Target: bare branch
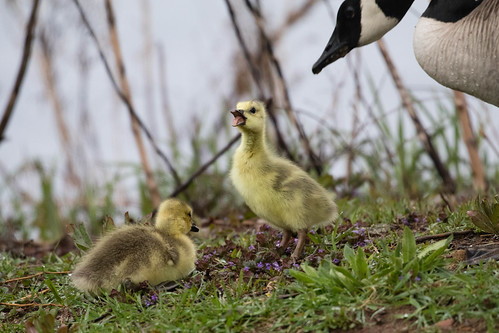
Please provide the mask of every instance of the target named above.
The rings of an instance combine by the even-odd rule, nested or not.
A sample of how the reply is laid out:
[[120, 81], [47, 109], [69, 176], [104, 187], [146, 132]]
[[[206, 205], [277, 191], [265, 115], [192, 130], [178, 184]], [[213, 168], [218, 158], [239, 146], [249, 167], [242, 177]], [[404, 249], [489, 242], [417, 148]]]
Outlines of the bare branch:
[[113, 76], [111, 69], [98, 40], [78, 0], [73, 0], [80, 14], [81, 18], [96, 46], [100, 57], [104, 65], [105, 69], [114, 89], [122, 101], [126, 106], [131, 116], [135, 119], [153, 147], [155, 151], [166, 164], [172, 175], [176, 184], [180, 184], [181, 181], [176, 171], [165, 154], [161, 150], [155, 142], [151, 134], [135, 111], [133, 106], [121, 90]]
[[392, 78], [402, 100], [402, 104], [409, 114], [415, 126], [419, 138], [422, 143], [424, 148], [433, 162], [434, 165], [443, 182], [444, 187], [446, 192], [455, 193], [456, 189], [456, 185], [445, 165], [442, 162], [434, 146], [431, 138], [423, 126], [412, 103], [412, 100], [407, 90], [403, 84], [399, 74], [388, 52], [383, 40], [381, 39], [377, 41], [378, 47], [386, 63]]
[[247, 46], [242, 37], [241, 31], [237, 22], [234, 11], [231, 4], [230, 5], [230, 0], [225, 0], [229, 13], [234, 30], [245, 59], [248, 66], [253, 79], [258, 90], [259, 95], [258, 99], [265, 101], [269, 112], [269, 116], [275, 130], [278, 145], [281, 150], [283, 150], [287, 157], [291, 160], [295, 161], [287, 145], [279, 128], [277, 120], [273, 112], [272, 105], [272, 100], [265, 97], [264, 90], [261, 83], [261, 76], [260, 72], [251, 57]]
[[[117, 64], [121, 86], [123, 92], [130, 105], [133, 106], [130, 88], [126, 73], [121, 51], [117, 30], [113, 7], [112, 6], [111, 0], [106, 0], [105, 4], [112, 47], [114, 52], [116, 64]], [[152, 203], [154, 206], [158, 206], [161, 202], [159, 191], [148, 161], [147, 153], [143, 144], [142, 137], [140, 131], [140, 127], [135, 117], [129, 111], [132, 123], [132, 131], [135, 139], [146, 178], [146, 183], [148, 188]]]
[[289, 13], [284, 23], [273, 35], [271, 39], [275, 42], [279, 41], [284, 34], [287, 29], [298, 21], [307, 14], [308, 14], [313, 7], [319, 1], [315, 0], [306, 0], [301, 7]]
[[272, 42], [266, 33], [263, 24], [263, 18], [259, 10], [251, 4], [250, 0], [245, 0], [246, 5], [253, 15], [259, 29], [260, 35], [264, 43], [265, 48], [269, 55], [273, 66], [277, 74], [278, 80], [281, 86], [284, 99], [284, 109], [292, 123], [298, 132], [302, 145], [312, 164], [312, 165], [318, 174], [322, 174], [322, 164], [318, 156], [313, 152], [308, 139], [301, 124], [296, 117], [292, 108], [288, 88], [282, 72], [282, 70], [273, 50]]
[[485, 174], [482, 162], [479, 156], [477, 140], [473, 132], [472, 126], [464, 93], [458, 91], [454, 91], [454, 101], [457, 113], [462, 130], [463, 138], [470, 158], [470, 162], [472, 171], [474, 188], [479, 191], [485, 191], [486, 187]]
[[0, 144], [4, 139], [4, 133], [11, 116], [20, 91], [21, 87], [30, 58], [32, 46], [33, 37], [36, 24], [36, 20], [39, 6], [39, 0], [34, 0], [29, 20], [27, 25], [24, 45], [21, 63], [18, 72], [14, 86], [11, 93], [0, 124]]
[[181, 193], [181, 192], [185, 191], [195, 178], [196, 178], [201, 174], [210, 166], [221, 156], [235, 143], [240, 139], [241, 135], [240, 133], [239, 133], [231, 139], [231, 141], [215, 155], [208, 161], [203, 165], [183, 184], [170, 194], [170, 197], [174, 197]]
[[52, 103], [55, 116], [56, 124], [60, 137], [60, 141], [66, 156], [67, 170], [67, 178], [71, 184], [77, 187], [81, 186], [81, 181], [76, 171], [73, 161], [73, 154], [72, 156], [73, 147], [72, 140], [64, 114], [64, 109], [56, 83], [52, 49], [45, 29], [41, 29], [40, 37], [39, 38], [42, 52], [40, 57], [42, 72], [46, 82], [45, 86], [47, 93], [49, 99]]

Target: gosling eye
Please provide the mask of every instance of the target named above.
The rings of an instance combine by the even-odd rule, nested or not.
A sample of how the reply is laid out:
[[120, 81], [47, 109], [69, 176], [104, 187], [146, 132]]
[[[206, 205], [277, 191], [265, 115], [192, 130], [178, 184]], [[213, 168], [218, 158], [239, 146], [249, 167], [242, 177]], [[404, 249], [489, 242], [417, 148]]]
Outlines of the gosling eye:
[[253, 106], [249, 111], [251, 112], [249, 113], [255, 114], [256, 112], [256, 110]]
[[191, 218], [192, 217], [192, 213], [190, 212], [189, 211], [187, 215]]

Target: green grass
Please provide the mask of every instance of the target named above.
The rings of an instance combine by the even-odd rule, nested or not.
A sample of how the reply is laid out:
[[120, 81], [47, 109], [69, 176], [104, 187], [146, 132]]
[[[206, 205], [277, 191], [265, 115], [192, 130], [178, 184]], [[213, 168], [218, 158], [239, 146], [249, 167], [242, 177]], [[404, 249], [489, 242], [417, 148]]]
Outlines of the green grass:
[[[499, 309], [499, 264], [494, 261], [469, 267], [449, 256], [455, 250], [456, 238], [417, 244], [414, 236], [475, 227], [465, 213], [477, 204], [472, 201], [461, 203], [454, 212], [424, 201], [417, 202], [379, 198], [375, 200], [340, 200], [341, 221], [335, 228], [329, 227], [310, 235], [311, 240], [305, 250], [306, 256], [299, 266], [289, 261], [289, 252], [280, 253], [274, 249], [280, 235], [272, 229], [212, 232], [214, 238], [200, 242], [197, 269], [191, 276], [181, 281], [175, 290], [148, 287], [133, 293], [121, 291], [94, 298], [83, 294], [73, 287], [67, 274], [48, 273], [71, 271], [80, 256], [73, 252], [61, 257], [49, 252], [41, 261], [29, 258], [15, 258], [3, 252], [0, 262], [0, 281], [25, 277], [42, 272], [48, 272], [33, 277], [0, 284], [0, 303], [35, 303], [40, 305], [23, 308], [0, 304], [0, 332], [17, 332], [33, 326], [41, 332], [52, 332], [58, 329], [94, 332], [123, 331], [169, 331], [232, 332], [293, 331], [316, 332], [343, 329], [377, 328], [384, 322], [390, 322], [400, 329], [438, 331], [436, 324], [451, 317], [458, 326], [471, 321], [477, 327], [491, 332], [498, 329]], [[385, 225], [389, 227], [380, 233], [377, 227]]]

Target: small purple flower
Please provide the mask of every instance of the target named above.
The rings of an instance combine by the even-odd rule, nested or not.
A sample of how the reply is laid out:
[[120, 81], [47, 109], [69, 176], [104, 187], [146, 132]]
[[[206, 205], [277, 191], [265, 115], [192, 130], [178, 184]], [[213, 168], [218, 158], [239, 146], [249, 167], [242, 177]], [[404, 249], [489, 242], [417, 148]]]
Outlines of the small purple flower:
[[319, 253], [324, 253], [324, 250], [323, 249], [319, 249], [318, 252]]
[[301, 266], [297, 265], [299, 264], [293, 263], [293, 267], [295, 268], [299, 268]]
[[440, 223], [441, 221], [440, 217], [439, 219], [438, 217], [436, 220], [437, 223]]
[[186, 289], [190, 289], [192, 287], [191, 283], [187, 282], [185, 284], [184, 282], [184, 286]]
[[294, 240], [294, 241], [295, 246], [298, 242], [298, 240], [296, 237]]
[[427, 217], [424, 217], [422, 221], [424, 223], [428, 222], [427, 221]]
[[333, 264], [337, 264], [336, 265], [340, 263], [340, 260], [337, 258], [335, 258], [332, 260]]
[[157, 295], [155, 294], [154, 293], [151, 297], [151, 301], [154, 301], [155, 302], [159, 299]]
[[263, 268], [263, 263], [260, 261], [257, 265], [258, 268]]
[[316, 233], [316, 231], [312, 229], [312, 230], [309, 231], [310, 234], [315, 235]]
[[417, 282], [421, 281], [421, 278], [418, 273], [418, 276], [415, 277], [415, 281], [419, 281]]
[[245, 266], [243, 269], [244, 272], [247, 272], [251, 269], [249, 267]]
[[251, 251], [255, 250], [255, 247], [252, 243], [248, 248], [249, 251]]
[[419, 223], [420, 219], [417, 217], [414, 218], [414, 219], [416, 223]]
[[280, 271], [281, 271], [281, 267], [280, 266], [277, 262], [273, 262], [273, 263], [272, 265], [275, 270]]
[[280, 247], [280, 240], [278, 240], [276, 244], [277, 247]]
[[365, 228], [359, 228], [361, 229], [356, 229], [352, 231], [354, 233], [360, 236], [363, 236], [365, 233]]
[[409, 223], [407, 219], [405, 217], [404, 219], [403, 217], [402, 222], [404, 225], [409, 225]]
[[270, 263], [266, 263], [265, 266], [266, 266], [266, 270], [269, 270], [270, 271], [272, 266], [271, 265]]

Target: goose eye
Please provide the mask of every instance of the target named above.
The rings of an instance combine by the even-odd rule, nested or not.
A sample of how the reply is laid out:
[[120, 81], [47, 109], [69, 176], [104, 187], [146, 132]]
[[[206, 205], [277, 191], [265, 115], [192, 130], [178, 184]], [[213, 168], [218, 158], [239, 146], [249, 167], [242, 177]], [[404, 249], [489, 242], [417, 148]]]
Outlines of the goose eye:
[[250, 113], [255, 114], [256, 113], [256, 109], [253, 107], [250, 109]]
[[351, 19], [355, 17], [355, 11], [353, 7], [350, 6], [345, 8], [345, 16], [347, 19]]
[[189, 211], [187, 215], [190, 217], [192, 217], [192, 213], [190, 212]]

